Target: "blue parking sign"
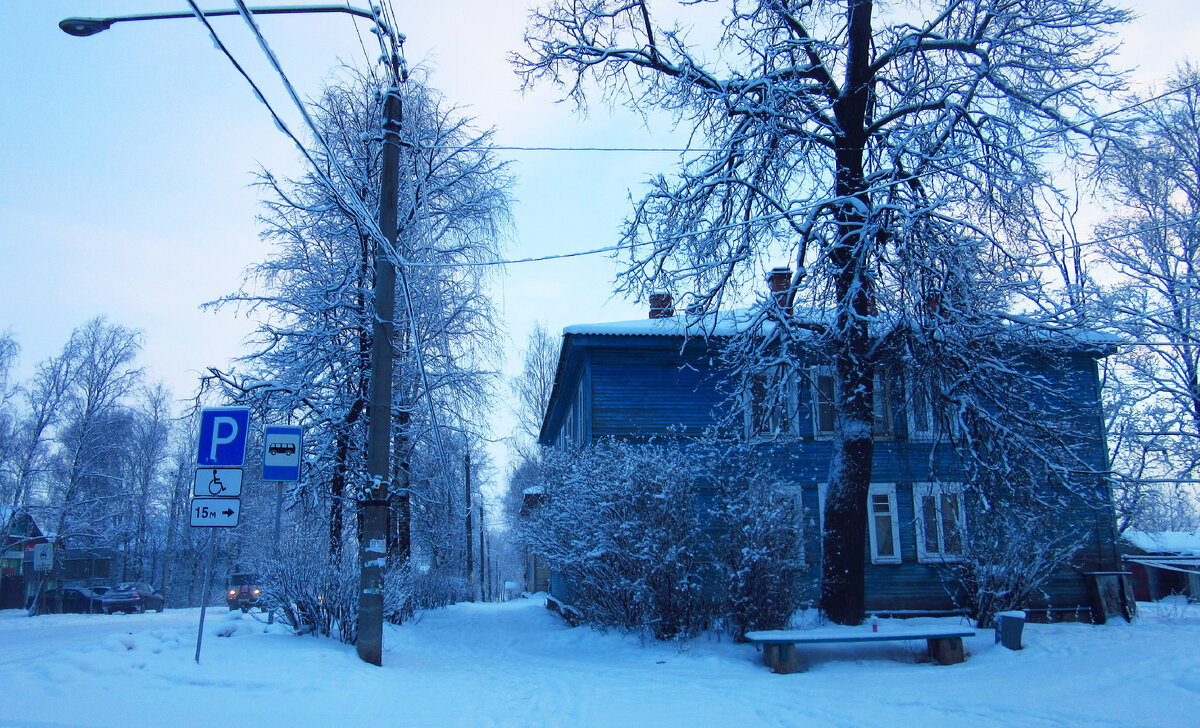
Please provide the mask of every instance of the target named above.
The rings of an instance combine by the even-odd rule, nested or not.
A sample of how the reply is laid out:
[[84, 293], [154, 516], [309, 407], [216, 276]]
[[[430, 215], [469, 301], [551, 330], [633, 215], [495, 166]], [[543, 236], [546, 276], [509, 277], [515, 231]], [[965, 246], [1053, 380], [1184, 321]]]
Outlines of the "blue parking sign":
[[214, 407], [202, 409], [201, 413], [197, 457], [197, 463], [201, 466], [228, 467], [240, 467], [244, 464], [250, 412], [248, 408], [240, 407]]

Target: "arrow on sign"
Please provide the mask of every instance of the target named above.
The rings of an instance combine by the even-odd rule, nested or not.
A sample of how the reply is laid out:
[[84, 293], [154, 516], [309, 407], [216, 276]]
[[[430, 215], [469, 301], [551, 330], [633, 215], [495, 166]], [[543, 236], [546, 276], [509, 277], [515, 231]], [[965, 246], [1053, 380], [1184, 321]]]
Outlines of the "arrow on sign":
[[232, 509], [228, 509], [222, 512], [222, 513], [228, 517], [228, 516], [232, 516], [234, 512]]

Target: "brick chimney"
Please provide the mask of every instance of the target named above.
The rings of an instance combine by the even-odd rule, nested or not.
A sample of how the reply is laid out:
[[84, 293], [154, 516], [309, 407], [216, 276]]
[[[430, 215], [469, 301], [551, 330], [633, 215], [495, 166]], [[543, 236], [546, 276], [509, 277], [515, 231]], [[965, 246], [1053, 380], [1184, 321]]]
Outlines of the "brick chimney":
[[788, 301], [792, 278], [791, 270], [787, 267], [774, 267], [767, 275], [767, 282], [773, 299], [786, 315], [791, 315], [792, 308]]
[[649, 311], [649, 319], [660, 319], [669, 318], [674, 315], [673, 303], [671, 294], [666, 292], [659, 291], [650, 294], [649, 301], [650, 306]]

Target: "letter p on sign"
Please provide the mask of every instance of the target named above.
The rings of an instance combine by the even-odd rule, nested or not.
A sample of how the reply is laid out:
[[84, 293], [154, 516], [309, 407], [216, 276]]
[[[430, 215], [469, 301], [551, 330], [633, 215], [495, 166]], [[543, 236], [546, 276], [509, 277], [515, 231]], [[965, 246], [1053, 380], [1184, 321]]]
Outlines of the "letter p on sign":
[[241, 467], [244, 463], [249, 421], [249, 408], [221, 407], [219, 408], [205, 408], [201, 413], [199, 438], [197, 452], [197, 462], [199, 466]]
[[[225, 445], [235, 442], [238, 436], [239, 432], [238, 422], [235, 418], [226, 416], [216, 416], [214, 419], [213, 432], [210, 450], [210, 460], [214, 462], [218, 459], [218, 449], [221, 445]], [[223, 428], [227, 435], [222, 434]]]

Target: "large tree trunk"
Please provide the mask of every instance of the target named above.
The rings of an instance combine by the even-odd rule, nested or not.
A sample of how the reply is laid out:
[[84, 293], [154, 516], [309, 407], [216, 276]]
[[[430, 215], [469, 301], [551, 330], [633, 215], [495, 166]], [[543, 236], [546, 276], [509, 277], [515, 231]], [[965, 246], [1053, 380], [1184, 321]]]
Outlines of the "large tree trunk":
[[870, 332], [868, 321], [874, 307], [870, 273], [872, 241], [870, 207], [863, 170], [866, 113], [869, 96], [869, 54], [871, 34], [871, 1], [859, 0], [849, 5], [849, 59], [846, 84], [834, 108], [839, 125], [836, 191], [842, 203], [838, 207], [839, 238], [830, 254], [836, 270], [837, 315], [834, 338], [834, 364], [837, 422], [825, 512], [822, 606], [830, 620], [842, 624], [859, 624], [864, 616], [865, 584], [864, 568], [867, 503], [873, 456], [873, 368], [870, 358]]

